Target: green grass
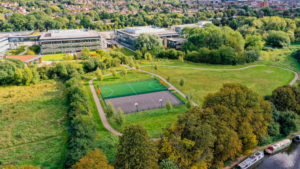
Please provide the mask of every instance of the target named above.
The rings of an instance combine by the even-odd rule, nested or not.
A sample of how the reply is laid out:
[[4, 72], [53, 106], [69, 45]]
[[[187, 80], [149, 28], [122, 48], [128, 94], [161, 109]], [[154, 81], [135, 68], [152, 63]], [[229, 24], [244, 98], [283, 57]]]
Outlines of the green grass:
[[62, 58], [66, 55], [64, 54], [54, 54], [50, 55], [44, 55], [42, 56], [42, 60], [47, 61], [54, 60], [52, 61], [57, 60], [55, 61], [59, 60], [64, 59]]
[[[65, 117], [67, 113], [67, 100], [63, 93], [63, 84], [60, 82], [56, 82], [53, 80], [49, 80], [39, 84], [28, 86], [9, 86], [0, 88], [0, 161], [3, 165], [12, 164], [19, 166], [25, 164], [36, 166], [42, 168], [49, 168], [51, 167], [58, 168], [64, 158], [63, 152], [65, 148], [67, 133], [67, 122]], [[4, 166], [0, 166], [1, 169]]]
[[[35, 54], [36, 55], [40, 53], [40, 47], [38, 45], [34, 45], [29, 47], [28, 46], [28, 51], [33, 51]], [[28, 55], [28, 52], [27, 52], [23, 55]]]
[[[204, 68], [215, 69], [232, 69], [241, 68], [253, 65], [263, 65], [267, 64], [267, 61], [262, 58], [262, 60], [256, 62], [243, 64], [239, 65], [220, 65], [212, 64], [200, 63], [196, 63], [188, 61], [181, 62], [177, 60], [168, 59], [164, 59], [156, 58], [153, 62], [154, 64], [161, 65], [177, 66], [186, 67]], [[147, 60], [139, 60], [140, 67], [141, 66], [147, 66], [151, 65], [151, 62]]]
[[134, 52], [128, 49], [123, 47], [122, 49], [121, 47], [121, 51], [124, 55], [129, 56], [134, 56]]
[[104, 98], [111, 98], [121, 96], [126, 96], [139, 94], [144, 93], [148, 93], [160, 90], [166, 90], [166, 87], [165, 87], [156, 80], [145, 80], [147, 81], [142, 81], [125, 83], [112, 85], [102, 86], [100, 86], [101, 93]]
[[8, 51], [8, 55], [19, 55], [19, 54], [24, 52], [25, 50], [26, 45], [22, 45], [24, 46], [19, 46], [19, 48], [15, 50]]
[[173, 109], [168, 112], [166, 108], [161, 109], [157, 109], [143, 112], [133, 113], [125, 115], [126, 122], [124, 123], [122, 127], [118, 126], [113, 120], [110, 123], [112, 127], [118, 131], [122, 132], [125, 127], [125, 126], [132, 125], [138, 125], [138, 124], [146, 128], [151, 138], [158, 138], [162, 132], [162, 128], [166, 127], [168, 124], [172, 125], [177, 121], [178, 117], [178, 115], [183, 113], [188, 110], [187, 109], [184, 105], [179, 105], [181, 106], [174, 106]]
[[[158, 67], [157, 74], [165, 78], [170, 77], [170, 83], [174, 85], [177, 89], [181, 90], [185, 95], [190, 91], [194, 93], [194, 101], [197, 102], [203, 103], [204, 97], [208, 94], [217, 92], [221, 88], [224, 83], [240, 83], [245, 85], [261, 95], [270, 95], [274, 89], [280, 86], [288, 84], [294, 77], [294, 73], [284, 69], [272, 67], [262, 66], [239, 70], [234, 70], [230, 71], [220, 70], [212, 71], [214, 70], [199, 70], [182, 68], [166, 67]], [[180, 77], [185, 77], [185, 85], [182, 87], [179, 85]], [[142, 69], [147, 71], [151, 71], [151, 67], [143, 67]]]

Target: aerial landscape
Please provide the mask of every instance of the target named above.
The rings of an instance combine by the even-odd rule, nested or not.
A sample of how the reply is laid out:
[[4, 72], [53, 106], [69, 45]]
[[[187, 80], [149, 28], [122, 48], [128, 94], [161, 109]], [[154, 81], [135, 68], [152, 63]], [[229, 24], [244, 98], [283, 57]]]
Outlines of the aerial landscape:
[[106, 0], [0, 0], [0, 169], [209, 169], [300, 169], [300, 0]]

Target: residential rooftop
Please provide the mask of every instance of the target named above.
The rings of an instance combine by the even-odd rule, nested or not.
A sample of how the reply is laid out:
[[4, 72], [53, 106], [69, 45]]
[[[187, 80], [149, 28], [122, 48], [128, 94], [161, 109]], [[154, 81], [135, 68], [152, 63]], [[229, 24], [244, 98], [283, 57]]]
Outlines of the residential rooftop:
[[85, 38], [99, 37], [97, 38], [101, 37], [100, 36], [97, 31], [85, 29], [69, 29], [67, 30], [50, 30], [46, 32], [41, 34], [40, 40], [45, 40], [62, 39], [68, 39]]

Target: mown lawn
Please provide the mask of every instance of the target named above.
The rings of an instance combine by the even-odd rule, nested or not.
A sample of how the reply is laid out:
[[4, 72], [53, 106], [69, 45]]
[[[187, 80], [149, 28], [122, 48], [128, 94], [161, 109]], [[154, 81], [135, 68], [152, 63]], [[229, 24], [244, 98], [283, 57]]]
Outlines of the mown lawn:
[[115, 129], [120, 132], [122, 132], [125, 127], [129, 125], [140, 125], [147, 129], [149, 134], [151, 138], [159, 138], [159, 137], [162, 132], [162, 128], [163, 128], [169, 125], [173, 125], [177, 120], [178, 119], [178, 115], [187, 111], [188, 109], [183, 105], [179, 105], [181, 106], [176, 106], [168, 112], [165, 108], [146, 111], [144, 112], [133, 113], [125, 115], [126, 122], [121, 126], [119, 126], [115, 123], [113, 119], [110, 122], [111, 126]]
[[[157, 74], [165, 78], [170, 77], [170, 83], [174, 85], [177, 89], [181, 90], [185, 95], [190, 91], [194, 93], [195, 97], [194, 101], [197, 103], [198, 101], [202, 104], [206, 95], [210, 93], [215, 93], [221, 88], [224, 83], [240, 83], [245, 85], [261, 95], [270, 95], [274, 89], [280, 86], [288, 84], [294, 77], [294, 73], [284, 69], [272, 67], [262, 66], [249, 68], [248, 69], [227, 71], [223, 70], [200, 70], [184, 68], [164, 67], [158, 67]], [[182, 88], [179, 83], [181, 77], [185, 77], [185, 84]], [[143, 67], [142, 69], [150, 72], [152, 68], [148, 67]]]
[[66, 55], [64, 54], [55, 54], [51, 55], [44, 55], [42, 56], [42, 60], [47, 61], [54, 60], [52, 61], [57, 60], [55, 61], [59, 60], [64, 59], [62, 58]]
[[60, 82], [56, 82], [53, 80], [49, 80], [49, 81], [34, 85], [28, 86], [16, 86], [0, 87], [0, 161], [2, 164], [1, 169], [4, 165], [11, 164], [18, 165], [27, 164], [43, 168], [59, 168], [64, 157], [63, 151], [64, 149], [67, 137], [67, 126], [66, 121], [67, 107], [68, 107], [66, 98], [63, 92], [63, 84]]
[[128, 49], [123, 47], [122, 49], [121, 47], [121, 51], [124, 55], [129, 56], [134, 56], [134, 52]]

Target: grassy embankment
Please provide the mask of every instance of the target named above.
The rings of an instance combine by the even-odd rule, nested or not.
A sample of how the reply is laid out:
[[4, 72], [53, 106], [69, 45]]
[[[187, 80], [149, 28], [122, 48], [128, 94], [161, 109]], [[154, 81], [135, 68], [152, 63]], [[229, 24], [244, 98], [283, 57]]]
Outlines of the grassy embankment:
[[[61, 163], [61, 160], [64, 158], [63, 153], [67, 137], [67, 126], [65, 118], [67, 111], [67, 100], [62, 91], [63, 87], [62, 83], [49, 80], [49, 81], [34, 85], [28, 86], [14, 86], [0, 87], [0, 132], [0, 161], [3, 165], [12, 164], [19, 166], [23, 164], [27, 164], [43, 168], [58, 168]], [[1, 169], [4, 166], [0, 166]]]

